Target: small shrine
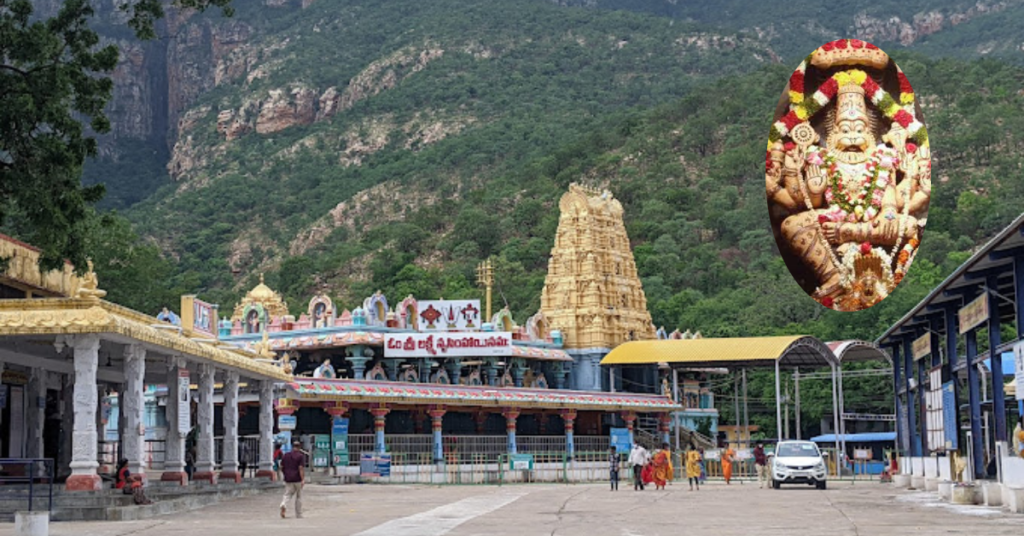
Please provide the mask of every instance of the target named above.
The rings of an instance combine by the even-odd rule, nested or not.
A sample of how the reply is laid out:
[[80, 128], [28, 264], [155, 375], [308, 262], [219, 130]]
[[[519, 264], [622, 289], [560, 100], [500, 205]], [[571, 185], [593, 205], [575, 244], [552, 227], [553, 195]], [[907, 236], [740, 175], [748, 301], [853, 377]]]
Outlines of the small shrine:
[[269, 328], [273, 319], [284, 319], [288, 314], [288, 307], [282, 297], [265, 284], [263, 274], [260, 274], [260, 283], [247, 293], [243, 299], [236, 305], [231, 320], [234, 326], [244, 333], [259, 333]]

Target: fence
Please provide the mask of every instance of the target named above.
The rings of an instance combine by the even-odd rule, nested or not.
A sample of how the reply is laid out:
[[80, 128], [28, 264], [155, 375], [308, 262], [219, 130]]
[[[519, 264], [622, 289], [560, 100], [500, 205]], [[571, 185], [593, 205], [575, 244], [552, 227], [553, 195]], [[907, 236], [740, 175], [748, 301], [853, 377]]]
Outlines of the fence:
[[53, 502], [54, 459], [0, 459], [0, 486], [4, 490], [0, 498], [0, 511], [17, 511], [23, 500], [27, 501], [28, 511], [34, 511], [36, 499], [44, 499], [40, 495], [45, 494], [47, 510], [52, 512]]

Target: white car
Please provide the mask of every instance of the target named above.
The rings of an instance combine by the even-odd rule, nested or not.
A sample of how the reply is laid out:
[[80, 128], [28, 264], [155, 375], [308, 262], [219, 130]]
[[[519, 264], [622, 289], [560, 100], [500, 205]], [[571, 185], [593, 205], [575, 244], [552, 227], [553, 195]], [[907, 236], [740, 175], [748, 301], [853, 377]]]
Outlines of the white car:
[[782, 484], [803, 484], [814, 485], [819, 489], [826, 489], [827, 469], [824, 458], [815, 443], [808, 441], [782, 441], [776, 447], [771, 464], [772, 488], [779, 489]]

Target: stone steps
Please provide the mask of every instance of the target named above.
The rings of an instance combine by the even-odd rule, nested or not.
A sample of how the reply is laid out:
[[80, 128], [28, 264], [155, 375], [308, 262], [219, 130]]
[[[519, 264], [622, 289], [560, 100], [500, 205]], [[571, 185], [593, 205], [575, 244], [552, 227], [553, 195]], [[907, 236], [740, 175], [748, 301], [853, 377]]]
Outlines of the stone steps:
[[[135, 505], [132, 496], [123, 494], [120, 490], [107, 489], [95, 492], [65, 492], [62, 486], [54, 488], [52, 521], [100, 521], [137, 520], [165, 514], [191, 510], [229, 499], [256, 495], [283, 487], [281, 483], [265, 481], [245, 481], [239, 484], [233, 482], [215, 485], [199, 482], [184, 487], [168, 483], [153, 481], [146, 488], [146, 495], [154, 503], [149, 505]], [[16, 489], [5, 489], [0, 492], [0, 520], [12, 521], [16, 510], [26, 509], [27, 495], [24, 491]], [[36, 509], [46, 509], [46, 497], [35, 502]]]

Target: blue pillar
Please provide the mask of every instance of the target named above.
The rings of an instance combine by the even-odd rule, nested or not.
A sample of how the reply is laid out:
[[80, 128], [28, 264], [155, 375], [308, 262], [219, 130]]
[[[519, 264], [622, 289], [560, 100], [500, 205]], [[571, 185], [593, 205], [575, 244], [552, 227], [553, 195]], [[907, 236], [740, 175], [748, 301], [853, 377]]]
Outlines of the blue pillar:
[[957, 310], [951, 307], [947, 307], [945, 311], [945, 330], [947, 365], [953, 383], [956, 420], [957, 430], [955, 431], [959, 449], [960, 447], [960, 406], [961, 394], [960, 383], [957, 379], [956, 369], [959, 361], [957, 342], [959, 327], [956, 314]]
[[893, 373], [894, 402], [896, 421], [896, 431], [897, 435], [896, 448], [898, 452], [903, 450], [905, 455], [907, 454], [903, 447], [907, 431], [907, 424], [903, 418], [902, 411], [903, 403], [901, 399], [900, 390], [903, 386], [901, 370], [900, 348], [900, 344], [893, 344], [891, 348], [891, 353]]
[[[1015, 313], [1017, 333], [1019, 340], [1024, 340], [1024, 257], [1016, 256], [1014, 259], [1014, 284], [1015, 306]], [[1024, 400], [1018, 400], [1018, 416], [1024, 415]]]
[[370, 409], [370, 412], [373, 416], [375, 420], [374, 424], [375, 428], [375, 453], [382, 454], [386, 452], [385, 435], [385, 418], [390, 410], [385, 407], [376, 407]]
[[997, 291], [997, 276], [991, 274], [987, 279], [987, 286], [990, 290], [988, 298], [989, 318], [988, 322], [989, 348], [991, 367], [991, 374], [993, 385], [993, 409], [995, 416], [995, 441], [1008, 441], [1007, 429], [1004, 384], [1004, 377], [1002, 367], [1002, 355], [998, 348], [1001, 343], [1000, 322], [998, 303], [999, 297], [995, 295], [993, 291]]
[[519, 411], [514, 409], [510, 409], [502, 412], [506, 419], [506, 424], [508, 439], [508, 454], [517, 454], [516, 435], [516, 423], [519, 415]]
[[442, 431], [443, 417], [446, 409], [434, 407], [428, 411], [432, 421], [433, 445], [433, 459], [435, 463], [444, 461]]
[[984, 473], [984, 460], [981, 415], [980, 385], [977, 368], [974, 363], [977, 353], [976, 331], [972, 329], [966, 333], [966, 363], [968, 371], [968, 378], [970, 425], [972, 437], [972, 454], [974, 462], [974, 472], [975, 478], [980, 478]]
[[567, 459], [572, 460], [575, 454], [574, 437], [574, 422], [577, 416], [577, 411], [573, 409], [565, 409], [560, 413], [563, 419], [565, 430]]
[[910, 456], [921, 456], [921, 446], [920, 439], [917, 427], [917, 414], [918, 406], [917, 389], [910, 390], [910, 379], [914, 377], [913, 357], [912, 346], [912, 336], [906, 336], [903, 340], [903, 346], [905, 373], [905, 383], [907, 391], [908, 428], [910, 443]]

